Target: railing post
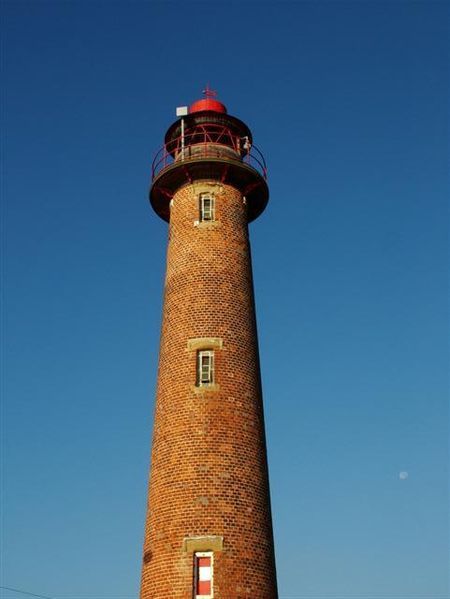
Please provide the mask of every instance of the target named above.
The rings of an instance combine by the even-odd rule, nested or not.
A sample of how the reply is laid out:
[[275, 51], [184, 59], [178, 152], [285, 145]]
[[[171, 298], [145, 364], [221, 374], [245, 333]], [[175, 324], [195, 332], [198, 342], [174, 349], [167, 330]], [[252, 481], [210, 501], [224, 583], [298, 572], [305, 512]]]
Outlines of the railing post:
[[185, 119], [181, 118], [181, 159], [184, 160], [185, 140], [185, 125], [184, 120]]

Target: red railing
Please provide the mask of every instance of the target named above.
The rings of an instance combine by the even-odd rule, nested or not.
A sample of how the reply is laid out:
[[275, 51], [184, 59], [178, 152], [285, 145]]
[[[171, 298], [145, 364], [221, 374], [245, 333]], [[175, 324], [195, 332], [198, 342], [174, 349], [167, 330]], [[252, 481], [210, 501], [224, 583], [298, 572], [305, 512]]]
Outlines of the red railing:
[[264, 157], [257, 147], [249, 142], [249, 138], [236, 136], [227, 127], [211, 124], [197, 125], [192, 130], [186, 130], [184, 136], [179, 136], [163, 146], [157, 153], [152, 164], [152, 179], [174, 163], [179, 163], [207, 158], [219, 158], [244, 162], [259, 172], [267, 180], [267, 168]]

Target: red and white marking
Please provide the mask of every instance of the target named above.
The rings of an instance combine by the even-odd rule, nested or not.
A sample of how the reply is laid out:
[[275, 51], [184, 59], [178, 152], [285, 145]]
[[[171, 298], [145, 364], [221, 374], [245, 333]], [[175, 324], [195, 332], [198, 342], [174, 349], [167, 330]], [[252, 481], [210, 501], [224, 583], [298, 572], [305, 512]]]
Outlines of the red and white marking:
[[196, 561], [196, 598], [212, 598], [212, 553], [197, 553], [195, 557]]

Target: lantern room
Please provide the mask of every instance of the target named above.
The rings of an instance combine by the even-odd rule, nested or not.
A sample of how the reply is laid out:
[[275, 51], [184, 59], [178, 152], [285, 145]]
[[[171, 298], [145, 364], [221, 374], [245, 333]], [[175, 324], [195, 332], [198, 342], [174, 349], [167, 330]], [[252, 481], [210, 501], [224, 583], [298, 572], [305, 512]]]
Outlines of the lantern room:
[[165, 136], [165, 143], [156, 155], [152, 165], [152, 183], [150, 191], [150, 201], [156, 212], [166, 221], [170, 221], [170, 201], [177, 190], [184, 185], [201, 180], [212, 180], [229, 184], [240, 190], [245, 197], [248, 210], [248, 221], [254, 220], [264, 209], [268, 200], [267, 169], [263, 155], [254, 144], [251, 132], [247, 125], [237, 118], [228, 114], [225, 105], [215, 98], [216, 93], [208, 88], [204, 91], [205, 97], [186, 107], [177, 110], [177, 114], [181, 117], [170, 126]]

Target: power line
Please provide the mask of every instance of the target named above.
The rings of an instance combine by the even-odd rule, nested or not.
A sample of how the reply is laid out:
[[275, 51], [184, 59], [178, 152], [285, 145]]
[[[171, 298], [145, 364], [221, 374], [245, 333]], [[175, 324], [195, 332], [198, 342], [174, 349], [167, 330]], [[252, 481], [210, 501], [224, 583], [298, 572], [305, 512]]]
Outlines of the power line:
[[[367, 593], [356, 595], [330, 593], [308, 594], [298, 595], [282, 595], [278, 599], [405, 599], [405, 595], [401, 594], [377, 594]], [[0, 589], [11, 591], [40, 599], [55, 599], [57, 598], [42, 595], [10, 587], [0, 585]], [[415, 594], [408, 594], [408, 599], [450, 599], [447, 595], [436, 594], [430, 595]], [[96, 595], [62, 595], [67, 599], [74, 597], [81, 599], [104, 599], [106, 596]], [[115, 599], [135, 599], [133, 595], [116, 595]], [[109, 599], [112, 597], [107, 595]]]
[[46, 596], [29, 592], [14, 588], [5, 586], [0, 586], [1, 589], [12, 591], [18, 593], [22, 593], [20, 594], [36, 597], [42, 599], [53, 599], [53, 598]]

